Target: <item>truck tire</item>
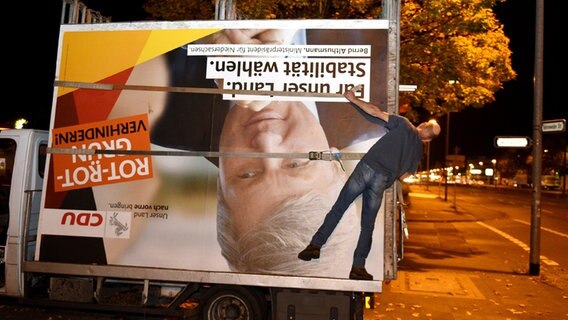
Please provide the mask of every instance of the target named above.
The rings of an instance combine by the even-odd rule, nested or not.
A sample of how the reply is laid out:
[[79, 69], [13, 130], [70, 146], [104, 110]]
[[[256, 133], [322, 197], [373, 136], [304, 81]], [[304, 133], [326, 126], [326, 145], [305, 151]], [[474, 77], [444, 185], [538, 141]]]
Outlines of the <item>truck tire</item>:
[[235, 286], [215, 286], [209, 290], [205, 303], [202, 309], [202, 320], [252, 320], [265, 319], [266, 313], [266, 304], [260, 293], [251, 288]]

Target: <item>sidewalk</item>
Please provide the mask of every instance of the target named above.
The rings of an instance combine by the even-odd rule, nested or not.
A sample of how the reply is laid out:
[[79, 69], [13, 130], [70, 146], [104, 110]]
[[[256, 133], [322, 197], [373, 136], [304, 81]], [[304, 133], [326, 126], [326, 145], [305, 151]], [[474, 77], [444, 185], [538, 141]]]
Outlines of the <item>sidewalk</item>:
[[[410, 239], [405, 240], [403, 261], [399, 262], [398, 279], [383, 284], [383, 292], [375, 296], [375, 308], [366, 310], [365, 320], [386, 319], [553, 319], [568, 319], [568, 278], [566, 266], [552, 267], [541, 265], [539, 276], [528, 275], [528, 259], [526, 253], [498, 235], [482, 227], [473, 213], [459, 206], [455, 208], [449, 194], [447, 202], [442, 200], [436, 188], [428, 189], [424, 186], [411, 186], [410, 205], [406, 211]], [[483, 215], [498, 219], [503, 213], [483, 211]]]

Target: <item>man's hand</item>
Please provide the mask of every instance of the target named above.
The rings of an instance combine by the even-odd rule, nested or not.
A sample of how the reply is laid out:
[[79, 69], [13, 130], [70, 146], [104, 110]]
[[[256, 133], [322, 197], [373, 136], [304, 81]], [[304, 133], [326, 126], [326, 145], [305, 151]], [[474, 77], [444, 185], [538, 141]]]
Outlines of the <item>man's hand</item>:
[[360, 85], [358, 85], [344, 92], [344, 97], [351, 102], [356, 105], [360, 108], [365, 112], [372, 116], [379, 118], [387, 122], [389, 117], [388, 113], [384, 112], [378, 107], [370, 103], [364, 101], [358, 98], [355, 94], [355, 90], [360, 90]]
[[359, 100], [354, 93], [361, 90], [363, 86], [362, 84], [359, 84], [349, 89], [344, 92], [344, 97], [345, 97], [350, 101], [354, 103], [356, 103], [357, 100]]
[[360, 91], [363, 87], [363, 85], [361, 84], [357, 84], [359, 85], [356, 85], [350, 90], [354, 92]]
[[354, 102], [358, 99], [357, 98], [355, 95], [355, 92], [351, 90], [348, 90], [344, 92], [344, 97], [348, 99], [349, 101]]

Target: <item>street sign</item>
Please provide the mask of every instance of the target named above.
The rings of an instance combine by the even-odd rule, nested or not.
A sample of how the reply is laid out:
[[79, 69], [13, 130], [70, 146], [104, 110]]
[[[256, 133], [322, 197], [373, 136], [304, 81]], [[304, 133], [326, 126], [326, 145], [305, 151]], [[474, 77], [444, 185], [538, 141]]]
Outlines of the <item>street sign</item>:
[[500, 148], [526, 148], [530, 147], [531, 143], [531, 139], [528, 137], [502, 137], [496, 136], [495, 139], [494, 144], [495, 142], [495, 147]]
[[564, 119], [558, 119], [554, 120], [546, 120], [542, 122], [542, 132], [544, 133], [557, 132], [564, 132], [566, 129], [566, 120]]

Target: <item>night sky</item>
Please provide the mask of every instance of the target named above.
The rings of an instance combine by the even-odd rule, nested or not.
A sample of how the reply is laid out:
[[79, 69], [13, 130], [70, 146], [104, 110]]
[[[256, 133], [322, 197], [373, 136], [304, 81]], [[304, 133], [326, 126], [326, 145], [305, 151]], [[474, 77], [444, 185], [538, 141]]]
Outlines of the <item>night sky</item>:
[[[496, 93], [496, 102], [479, 109], [469, 108], [459, 113], [453, 113], [450, 117], [450, 136], [449, 153], [453, 153], [456, 146], [467, 156], [485, 155], [489, 157], [494, 157], [498, 150], [492, 148], [495, 136], [523, 136], [532, 137], [535, 108], [533, 89], [535, 46], [535, 16], [536, 6], [535, 1], [521, 1], [509, 0], [504, 4], [500, 4], [494, 10], [505, 27], [505, 33], [510, 39], [510, 47], [513, 53], [512, 58], [513, 68], [518, 74], [516, 79], [505, 83], [504, 88]], [[557, 17], [561, 14], [551, 6], [550, 8], [545, 7], [544, 26], [544, 55], [543, 62], [544, 70], [543, 83], [542, 120], [548, 120], [568, 118], [568, 109], [560, 99], [560, 80], [564, 77], [560, 73], [563, 64], [560, 60], [560, 42], [552, 36], [559, 25]], [[562, 134], [543, 134], [543, 140], [561, 138]], [[437, 148], [442, 149], [445, 142], [441, 138], [437, 142]], [[445, 124], [445, 117], [441, 123]]]
[[[494, 147], [494, 136], [532, 136], [534, 112], [533, 86], [535, 42], [535, 17], [536, 5], [535, 1], [508, 0], [494, 8], [501, 22], [505, 25], [505, 32], [511, 41], [513, 68], [518, 74], [517, 79], [504, 83], [504, 88], [496, 93], [496, 102], [479, 109], [469, 108], [462, 112], [450, 114], [449, 152], [453, 153], [456, 147], [467, 157], [485, 156], [489, 158], [495, 157], [500, 150]], [[5, 100], [0, 116], [0, 125], [20, 117], [26, 117], [30, 122], [29, 127], [47, 129], [49, 125], [50, 110], [52, 102], [58, 31], [60, 22], [61, 0], [47, 0], [42, 9], [21, 8], [13, 12], [27, 13], [5, 39], [11, 45], [5, 46], [8, 62], [5, 66], [5, 70], [15, 70], [4, 73], [9, 75], [5, 91]], [[560, 87], [564, 75], [559, 73], [566, 68], [561, 59], [561, 41], [551, 35], [561, 34], [559, 16], [562, 10], [550, 6], [545, 8], [544, 25], [544, 85], [542, 111], [544, 120], [568, 118], [568, 109], [561, 97], [562, 91]], [[142, 8], [143, 0], [83, 0], [89, 8], [100, 11], [104, 16], [111, 16], [113, 22], [144, 20], [146, 15]], [[445, 145], [446, 119], [442, 117], [437, 120], [443, 125], [442, 135], [431, 143], [431, 165], [443, 157]], [[561, 139], [566, 133], [544, 135], [542, 140], [553, 139]]]

